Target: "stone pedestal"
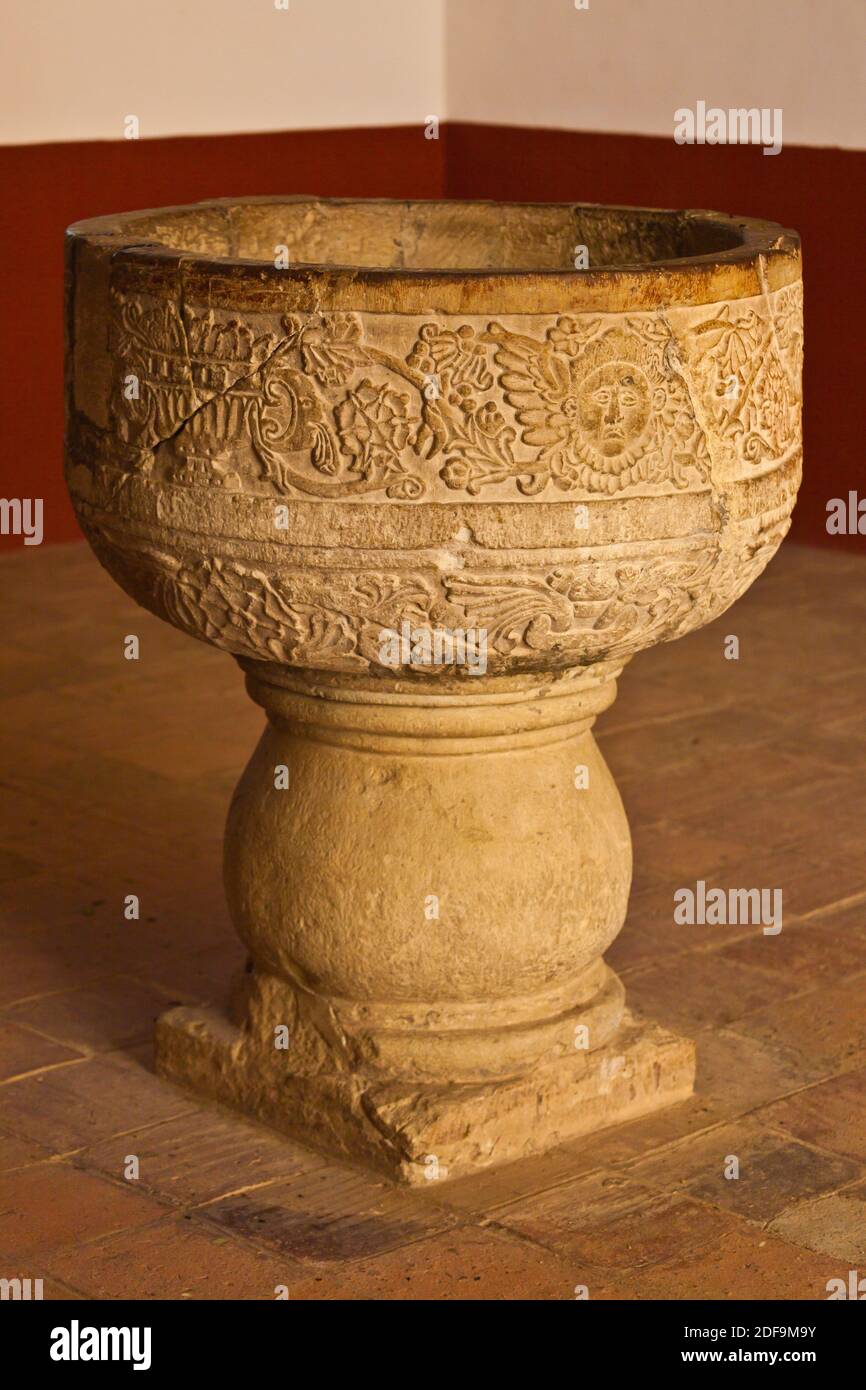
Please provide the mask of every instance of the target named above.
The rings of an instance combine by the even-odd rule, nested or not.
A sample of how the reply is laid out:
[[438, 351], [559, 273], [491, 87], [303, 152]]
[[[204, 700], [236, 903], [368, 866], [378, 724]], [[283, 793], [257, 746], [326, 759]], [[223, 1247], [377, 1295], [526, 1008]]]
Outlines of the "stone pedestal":
[[[693, 1081], [693, 1045], [627, 1013], [622, 986], [603, 958], [626, 916], [632, 857], [623, 806], [591, 734], [625, 664], [645, 647], [684, 636], [725, 611], [763, 570], [786, 533], [801, 474], [802, 288], [798, 237], [775, 224], [717, 214], [587, 206], [274, 199], [214, 202], [97, 219], [69, 229], [68, 244], [66, 477], [81, 526], [108, 573], [145, 608], [238, 659], [268, 724], [231, 804], [224, 872], [230, 912], [251, 960], [228, 1009], [175, 1009], [158, 1022], [157, 1062], [162, 1074], [314, 1144], [413, 1183], [523, 1156], [687, 1096]], [[574, 270], [576, 244], [589, 248], [589, 269]]]
[[232, 918], [250, 953], [250, 969], [236, 991], [231, 1018], [210, 1009], [174, 1009], [159, 1021], [156, 1062], [163, 1074], [329, 1149], [358, 1156], [408, 1182], [461, 1174], [482, 1163], [509, 1160], [689, 1095], [694, 1075], [693, 1043], [627, 1016], [622, 983], [601, 957], [624, 922], [631, 874], [630, 836], [621, 800], [590, 730], [594, 719], [614, 699], [616, 670], [601, 664], [549, 683], [501, 679], [485, 689], [438, 693], [394, 681], [364, 688], [332, 680], [311, 682], [278, 668], [246, 663], [248, 692], [268, 711], [268, 725], [235, 793], [226, 831], [225, 878]]

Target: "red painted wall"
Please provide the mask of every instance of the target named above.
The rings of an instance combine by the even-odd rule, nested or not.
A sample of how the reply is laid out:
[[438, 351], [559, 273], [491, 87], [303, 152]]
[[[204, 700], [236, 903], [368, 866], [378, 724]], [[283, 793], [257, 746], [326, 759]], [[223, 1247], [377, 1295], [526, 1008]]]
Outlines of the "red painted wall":
[[793, 520], [791, 536], [802, 541], [866, 551], [866, 536], [827, 536], [826, 502], [854, 490], [866, 498], [866, 391], [863, 384], [863, 317], [866, 306], [866, 152], [787, 146], [774, 158], [751, 146], [677, 146], [671, 138], [565, 132], [456, 124], [447, 129], [446, 182], [448, 196], [560, 201], [566, 200], [704, 208], [765, 217], [799, 231], [803, 246], [805, 299], [804, 426], [804, 478]]
[[[757, 147], [677, 146], [670, 138], [562, 132], [453, 123], [442, 128], [440, 141], [425, 140], [421, 126], [7, 147], [0, 148], [0, 259], [4, 280], [0, 310], [0, 379], [4, 385], [3, 436], [0, 451], [0, 496], [43, 497], [46, 542], [68, 540], [78, 534], [62, 481], [62, 237], [66, 225], [85, 216], [220, 196], [305, 192], [325, 195], [563, 200], [702, 207], [765, 216], [797, 229], [803, 238], [806, 283], [805, 440], [804, 482], [791, 533], [801, 540], [826, 544], [826, 501], [854, 489], [865, 495], [861, 325], [864, 306], [863, 219], [866, 153], [787, 146], [778, 157], [765, 157]], [[833, 537], [833, 546], [866, 549], [866, 537]], [[17, 546], [22, 538], [0, 535], [0, 547]]]
[[[0, 458], [0, 495], [44, 499], [44, 541], [66, 541], [80, 535], [67, 497], [62, 474], [63, 395], [63, 234], [69, 223], [90, 216], [131, 209], [198, 201], [209, 197], [294, 192], [353, 196], [438, 197], [444, 186], [443, 141], [425, 140], [422, 127], [405, 127], [0, 147], [0, 264], [4, 269], [0, 309], [0, 374], [5, 400]], [[0, 549], [23, 544], [20, 536], [0, 536]]]

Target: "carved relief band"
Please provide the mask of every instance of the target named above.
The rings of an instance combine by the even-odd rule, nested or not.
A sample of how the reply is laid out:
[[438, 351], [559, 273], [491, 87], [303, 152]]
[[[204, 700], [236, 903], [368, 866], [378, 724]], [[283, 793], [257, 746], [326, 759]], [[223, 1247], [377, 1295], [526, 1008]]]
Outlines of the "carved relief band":
[[[228, 904], [251, 961], [231, 1006], [172, 1011], [158, 1026], [158, 1062], [166, 1074], [331, 1150], [357, 1156], [409, 1182], [500, 1161], [683, 1097], [692, 1086], [693, 1046], [627, 1014], [620, 983], [601, 958], [625, 918], [630, 872], [628, 825], [590, 727], [615, 696], [617, 674], [640, 649], [684, 635], [728, 608], [762, 570], [786, 533], [801, 474], [802, 293], [798, 239], [773, 224], [709, 214], [552, 205], [420, 204], [261, 199], [129, 215], [80, 224], [69, 233], [67, 480], [81, 523], [100, 561], [130, 595], [175, 626], [236, 656], [269, 723], [234, 798], [225, 844]], [[382, 636], [404, 632], [484, 634], [484, 670], [472, 672], [454, 650], [437, 664], [408, 660]], [[568, 270], [574, 243], [589, 245], [591, 270]], [[274, 767], [288, 768], [288, 787], [275, 790]], [[290, 249], [286, 269], [272, 262], [275, 247]], [[288, 1048], [273, 1047], [278, 1026], [288, 1028]]]

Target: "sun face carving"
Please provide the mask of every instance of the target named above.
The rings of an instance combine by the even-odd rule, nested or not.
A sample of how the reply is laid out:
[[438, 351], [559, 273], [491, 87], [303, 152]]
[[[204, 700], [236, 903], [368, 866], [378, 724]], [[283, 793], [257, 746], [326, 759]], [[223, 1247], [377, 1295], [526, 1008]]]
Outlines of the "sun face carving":
[[643, 435], [650, 412], [650, 392], [648, 383], [640, 369], [625, 362], [616, 362], [595, 370], [583, 383], [579, 391], [577, 416], [582, 437], [606, 457], [613, 458]]
[[508, 333], [499, 325], [491, 324], [489, 332], [498, 345], [494, 358], [502, 371], [501, 384], [522, 428], [523, 443], [540, 446], [551, 477], [561, 487], [580, 487], [609, 494], [638, 483], [668, 483], [678, 489], [705, 478], [706, 443], [692, 411], [686, 385], [670, 361], [666, 351], [670, 340], [617, 327], [592, 338], [592, 325], [582, 337], [572, 320], [562, 320], [543, 342]]
[[564, 406], [564, 414], [573, 421], [573, 434], [570, 442], [576, 462], [588, 463], [595, 471], [618, 476], [637, 462], [649, 443], [649, 428], [653, 416], [664, 409], [667, 394], [657, 349], [645, 343], [636, 335], [614, 330], [590, 344], [570, 365], [571, 396]]

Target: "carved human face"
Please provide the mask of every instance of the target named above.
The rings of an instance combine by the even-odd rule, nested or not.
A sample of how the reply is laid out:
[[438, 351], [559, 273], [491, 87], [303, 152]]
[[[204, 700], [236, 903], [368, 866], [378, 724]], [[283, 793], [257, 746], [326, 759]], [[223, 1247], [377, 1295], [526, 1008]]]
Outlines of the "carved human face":
[[649, 418], [651, 397], [649, 384], [642, 370], [631, 362], [615, 361], [596, 368], [583, 380], [578, 393], [578, 415], [581, 432], [597, 451], [606, 457], [616, 457], [641, 437]]

